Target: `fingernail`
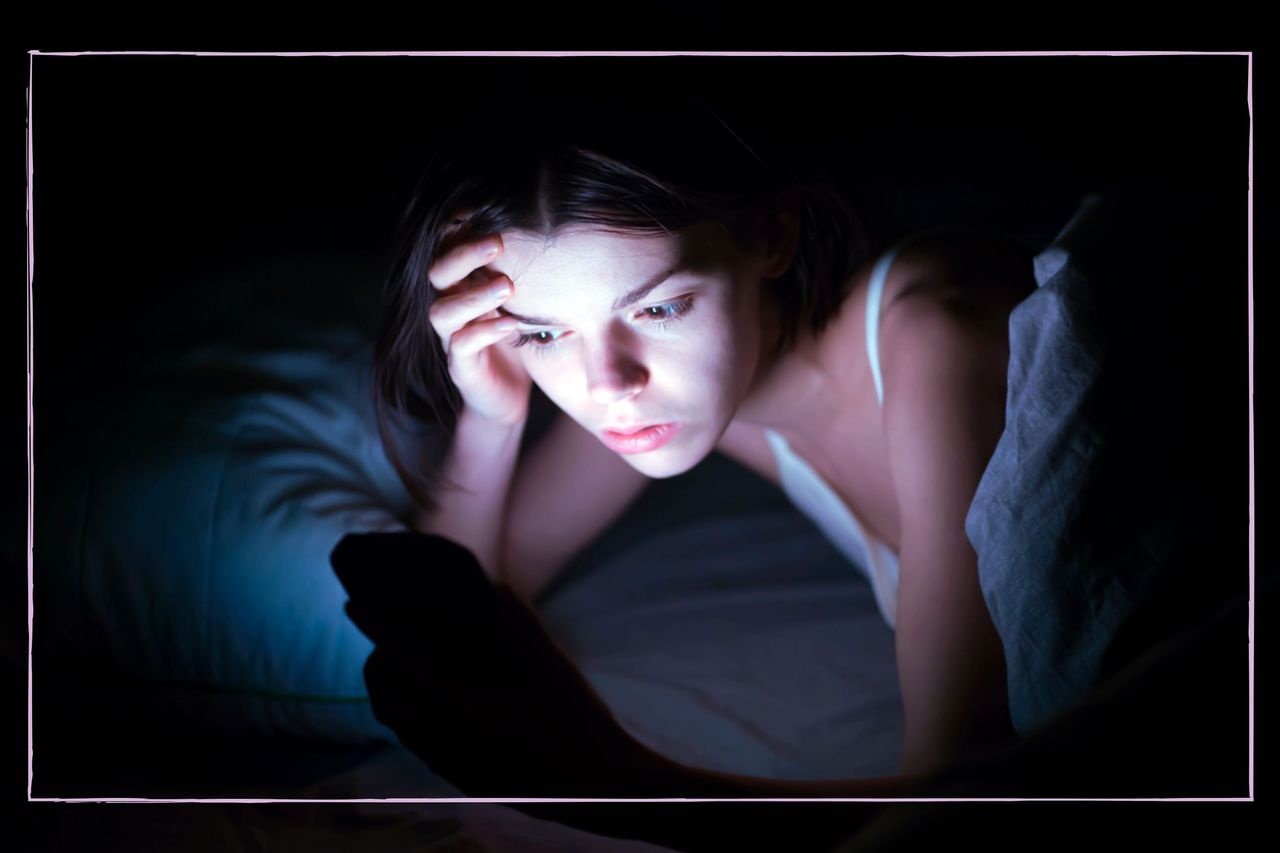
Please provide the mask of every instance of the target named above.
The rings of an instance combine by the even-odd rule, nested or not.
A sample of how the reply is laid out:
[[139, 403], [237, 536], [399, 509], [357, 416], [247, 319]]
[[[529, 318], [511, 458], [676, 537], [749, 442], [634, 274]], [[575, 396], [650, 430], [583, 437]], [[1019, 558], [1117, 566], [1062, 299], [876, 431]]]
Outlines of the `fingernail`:
[[503, 298], [510, 294], [510, 286], [504, 282], [491, 287], [489, 292], [491, 297], [496, 298]]
[[513, 318], [508, 317], [504, 317], [495, 322], [495, 328], [501, 331], [508, 331], [513, 329], [518, 325], [518, 321]]
[[483, 249], [482, 256], [487, 259], [493, 257], [498, 253], [499, 247], [496, 243], [491, 243]]

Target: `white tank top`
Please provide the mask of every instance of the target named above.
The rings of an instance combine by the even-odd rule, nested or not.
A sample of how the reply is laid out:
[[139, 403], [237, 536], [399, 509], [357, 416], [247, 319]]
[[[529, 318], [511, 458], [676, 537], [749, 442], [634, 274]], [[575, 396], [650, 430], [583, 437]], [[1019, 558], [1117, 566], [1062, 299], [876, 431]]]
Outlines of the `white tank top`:
[[[773, 430], [764, 430], [765, 435], [777, 462], [781, 487], [793, 504], [811, 520], [838, 550], [864, 573], [870, 582], [881, 614], [891, 629], [895, 626], [896, 602], [899, 573], [898, 555], [885, 543], [871, 535], [866, 526], [842, 500], [837, 493], [813, 467], [791, 449], [785, 438]], [[866, 311], [866, 337], [869, 359], [878, 401], [883, 405], [883, 382], [878, 354], [878, 328], [883, 290], [890, 266], [904, 243], [899, 243], [883, 254], [872, 271], [869, 284]]]

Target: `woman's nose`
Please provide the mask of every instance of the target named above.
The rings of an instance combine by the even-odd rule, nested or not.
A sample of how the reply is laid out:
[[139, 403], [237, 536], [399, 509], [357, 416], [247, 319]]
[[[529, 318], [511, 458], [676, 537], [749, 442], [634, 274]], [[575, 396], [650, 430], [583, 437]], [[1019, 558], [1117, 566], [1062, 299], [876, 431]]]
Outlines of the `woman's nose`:
[[586, 375], [589, 395], [596, 404], [606, 406], [639, 393], [647, 383], [649, 373], [641, 363], [618, 347], [613, 346], [587, 356]]

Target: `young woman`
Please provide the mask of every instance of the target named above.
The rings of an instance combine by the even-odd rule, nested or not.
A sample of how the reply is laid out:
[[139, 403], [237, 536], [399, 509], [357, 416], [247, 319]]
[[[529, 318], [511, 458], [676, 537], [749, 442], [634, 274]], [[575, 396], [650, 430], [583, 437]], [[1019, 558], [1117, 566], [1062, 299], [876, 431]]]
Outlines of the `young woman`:
[[[377, 359], [380, 410], [427, 411], [453, 429], [450, 448], [435, 478], [404, 468], [393, 441], [387, 449], [422, 503], [414, 527], [469, 551], [495, 586], [532, 602], [573, 555], [626, 509], [649, 479], [680, 475], [717, 449], [784, 488], [867, 573], [886, 621], [894, 627], [905, 718], [904, 778], [918, 776], [1011, 736], [1002, 649], [979, 588], [976, 556], [965, 535], [965, 514], [1003, 428], [1010, 310], [1034, 288], [1029, 252], [999, 239], [961, 233], [919, 233], [870, 255], [859, 219], [829, 183], [749, 141], [700, 98], [650, 90], [617, 98], [582, 81], [562, 89], [543, 80], [495, 105], [488, 122], [470, 122], [439, 152], [411, 208], [408, 239], [387, 291]], [[451, 719], [518, 728], [525, 741], [542, 739], [565, 779], [578, 772], [625, 781], [604, 790], [677, 794], [864, 795], [895, 791], [895, 780], [811, 784], [733, 779], [671, 764], [627, 739], [564, 660], [538, 670], [559, 672], [519, 714], [455, 713]], [[491, 730], [485, 747], [472, 743], [469, 762], [438, 738], [414, 747], [448, 779], [451, 769], [487, 791], [478, 765], [513, 779], [511, 767], [479, 760], [479, 751], [525, 748]], [[523, 458], [519, 451], [534, 382], [563, 414]], [[592, 718], [578, 726], [550, 723], [560, 714]], [[536, 630], [509, 651], [525, 655]], [[395, 719], [412, 728], [407, 708]], [[528, 706], [550, 703], [542, 717]]]

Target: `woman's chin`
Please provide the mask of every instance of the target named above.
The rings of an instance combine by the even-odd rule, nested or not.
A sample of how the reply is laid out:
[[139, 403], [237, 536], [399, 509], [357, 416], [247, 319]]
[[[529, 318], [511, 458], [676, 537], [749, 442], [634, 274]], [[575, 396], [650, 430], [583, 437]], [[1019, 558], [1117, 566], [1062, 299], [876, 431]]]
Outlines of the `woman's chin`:
[[691, 453], [688, 448], [661, 448], [652, 452], [631, 454], [620, 454], [618, 455], [639, 472], [652, 479], [665, 479], [688, 472], [706, 457], [710, 451], [699, 454]]

